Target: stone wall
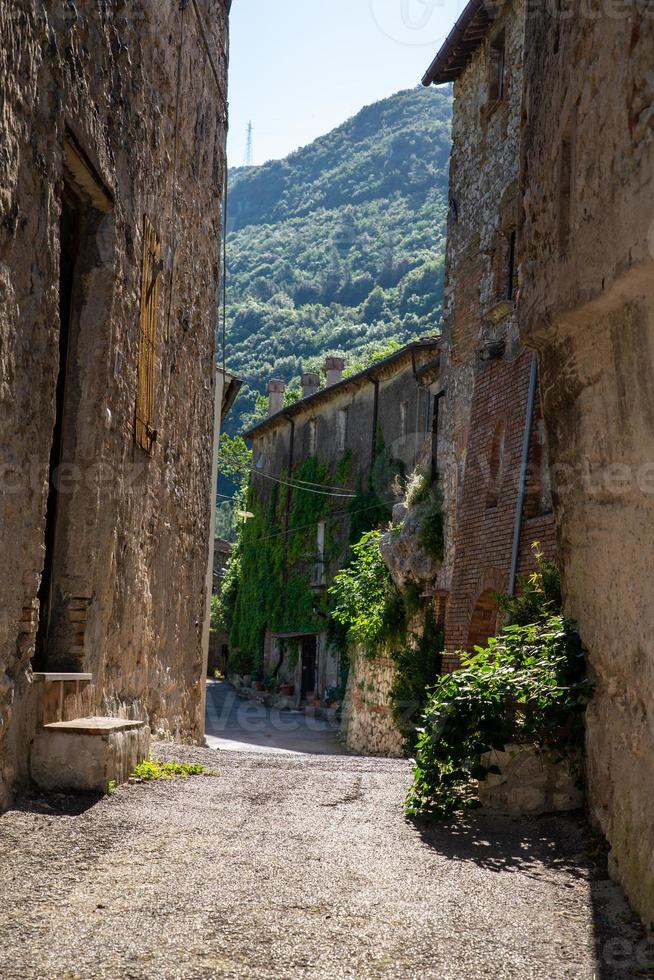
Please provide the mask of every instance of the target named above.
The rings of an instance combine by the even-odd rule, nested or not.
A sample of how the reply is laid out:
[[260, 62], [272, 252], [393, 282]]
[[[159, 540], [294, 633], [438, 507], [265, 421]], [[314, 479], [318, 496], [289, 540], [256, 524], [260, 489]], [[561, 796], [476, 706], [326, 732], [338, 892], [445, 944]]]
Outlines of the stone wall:
[[[471, 648], [496, 632], [501, 622], [493, 595], [509, 587], [518, 506], [525, 431], [528, 421], [532, 431], [525, 502], [519, 541], [518, 570], [522, 575], [534, 568], [531, 544], [538, 539], [549, 558], [555, 553], [554, 522], [548, 497], [540, 484], [547, 483], [547, 447], [543, 442], [538, 393], [530, 422], [527, 418], [532, 356], [521, 344], [510, 257], [511, 249], [517, 271], [519, 255], [517, 236], [519, 214], [518, 187], [523, 86], [524, 4], [506, 4], [455, 83], [454, 88], [450, 182], [450, 209], [446, 260], [443, 386], [446, 390], [439, 447], [445, 521], [445, 559], [437, 584], [440, 591], [449, 592], [445, 625], [446, 654], [444, 664], [448, 670], [458, 664], [457, 651]], [[502, 99], [489, 102], [489, 60], [491, 43], [504, 35], [504, 81]]]
[[578, 622], [597, 689], [587, 717], [587, 771], [590, 812], [609, 839], [612, 870], [647, 923], [654, 920], [654, 616], [651, 598], [651, 557], [654, 550], [654, 258], [654, 197], [651, 192], [654, 169], [654, 21], [646, 4], [627, 3], [556, 18], [549, 4], [535, 7], [528, 18], [523, 166], [525, 260], [521, 286], [523, 336], [540, 351], [544, 412], [551, 446], [553, 487], [566, 594], [566, 611]]
[[404, 756], [402, 736], [395, 725], [389, 701], [389, 696], [395, 677], [395, 665], [391, 659], [380, 655], [374, 658], [367, 657], [360, 651], [350, 652], [350, 669], [342, 715], [342, 731], [348, 748], [360, 754], [398, 758]]
[[[54, 443], [63, 445], [56, 539], [58, 596], [71, 660], [94, 675], [97, 711], [141, 717], [183, 739], [202, 737], [203, 629], [210, 520], [209, 491], [212, 457], [221, 194], [225, 166], [227, 34], [227, 4], [221, 0], [137, 0], [131, 4], [98, 2], [49, 4], [0, 0], [0, 449], [0, 552], [0, 807], [6, 804], [15, 783], [25, 777], [32, 720], [27, 704], [39, 621], [39, 589], [44, 568], [51, 451]], [[157, 288], [154, 390], [156, 439], [151, 455], [135, 445], [134, 429], [138, 368], [145, 215], [155, 228], [161, 244], [161, 266], [155, 265]], [[64, 304], [71, 305], [63, 435], [55, 432]], [[78, 215], [76, 228], [66, 226], [66, 213]], [[68, 299], [60, 289], [62, 282], [71, 282]]]

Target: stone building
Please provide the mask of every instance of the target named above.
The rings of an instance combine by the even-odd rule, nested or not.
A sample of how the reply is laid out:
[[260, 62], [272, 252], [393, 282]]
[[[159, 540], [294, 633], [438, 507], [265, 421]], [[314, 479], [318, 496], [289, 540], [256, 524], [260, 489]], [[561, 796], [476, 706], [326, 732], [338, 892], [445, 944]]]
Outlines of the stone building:
[[566, 598], [566, 610], [578, 623], [597, 689], [587, 715], [587, 781], [590, 811], [611, 844], [611, 868], [648, 924], [654, 920], [654, 618], [651, 596], [651, 567], [654, 544], [654, 201], [652, 190], [654, 167], [654, 21], [647, 3], [591, 5], [575, 13], [555, 5], [535, 5], [527, 18], [525, 56], [525, 117], [522, 178], [524, 263], [521, 278], [521, 332], [527, 343], [538, 350], [543, 392], [543, 410], [551, 448], [553, 491]]
[[[216, 671], [224, 674], [227, 668], [229, 645], [229, 635], [224, 629], [211, 629], [209, 644], [209, 653], [207, 669], [208, 677], [213, 677]], [[220, 537], [214, 537], [213, 577], [213, 595], [219, 597], [227, 567], [233, 548], [232, 543]]]
[[132, 4], [0, 2], [0, 461], [1, 465], [0, 670], [0, 806], [6, 805], [14, 786], [27, 778], [29, 747], [36, 723], [36, 671], [92, 675], [86, 708], [93, 713], [139, 718], [184, 740], [202, 738], [210, 549], [215, 415], [220, 413], [222, 373], [215, 370], [222, 194], [225, 166], [228, 0], [138, 0]]
[[445, 559], [437, 582], [441, 606], [445, 606], [445, 669], [458, 665], [457, 650], [471, 650], [496, 633], [500, 623], [494, 594], [513, 590], [518, 575], [533, 569], [532, 543], [537, 541], [550, 558], [555, 549], [548, 466], [535, 357], [521, 342], [516, 304], [520, 253], [519, 230], [520, 202], [518, 185], [523, 91], [524, 5], [519, 2], [501, 7], [471, 0], [423, 78], [423, 85], [454, 83], [443, 345], [443, 398], [439, 452], [446, 542]]
[[[275, 380], [269, 383], [270, 416], [246, 434], [253, 446], [252, 510], [270, 516], [246, 542], [266, 565], [266, 589], [275, 589], [275, 567], [279, 570], [280, 601], [250, 641], [258, 649], [249, 651], [254, 661], [263, 662], [263, 673], [293, 685], [296, 702], [319, 698], [339, 683], [339, 656], [327, 640], [326, 589], [344, 559], [352, 536], [389, 521], [394, 498], [392, 486], [394, 476], [411, 473], [419, 462], [429, 473], [434, 469], [439, 381], [440, 348], [438, 339], [417, 340], [349, 378], [343, 378], [344, 361], [339, 357], [326, 359], [326, 387], [321, 388], [318, 374], [304, 374], [302, 399], [284, 408], [284, 383]], [[260, 550], [269, 541], [280, 542], [274, 553]]]

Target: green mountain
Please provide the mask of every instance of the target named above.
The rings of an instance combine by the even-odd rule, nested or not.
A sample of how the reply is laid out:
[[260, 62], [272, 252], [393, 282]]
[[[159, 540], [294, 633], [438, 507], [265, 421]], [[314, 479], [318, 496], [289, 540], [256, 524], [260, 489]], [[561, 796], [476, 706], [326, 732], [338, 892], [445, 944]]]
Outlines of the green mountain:
[[240, 432], [262, 412], [262, 398], [268, 379], [279, 376], [295, 389], [302, 371], [319, 369], [326, 354], [345, 354], [350, 372], [360, 368], [383, 349], [440, 328], [450, 139], [451, 97], [449, 92], [419, 87], [368, 106], [343, 125], [283, 160], [231, 171], [228, 210], [228, 318], [227, 351], [229, 368], [247, 382], [229, 419], [229, 432]]

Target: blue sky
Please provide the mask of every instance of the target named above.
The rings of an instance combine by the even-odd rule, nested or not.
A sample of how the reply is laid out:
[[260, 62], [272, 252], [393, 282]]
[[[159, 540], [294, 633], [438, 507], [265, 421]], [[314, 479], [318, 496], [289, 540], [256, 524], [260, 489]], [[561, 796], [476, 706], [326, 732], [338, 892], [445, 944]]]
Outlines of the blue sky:
[[340, 124], [366, 105], [417, 84], [465, 4], [463, 0], [233, 0], [231, 19], [229, 156], [231, 165], [241, 165], [244, 161], [247, 123], [252, 120], [254, 132], [254, 163], [284, 156]]

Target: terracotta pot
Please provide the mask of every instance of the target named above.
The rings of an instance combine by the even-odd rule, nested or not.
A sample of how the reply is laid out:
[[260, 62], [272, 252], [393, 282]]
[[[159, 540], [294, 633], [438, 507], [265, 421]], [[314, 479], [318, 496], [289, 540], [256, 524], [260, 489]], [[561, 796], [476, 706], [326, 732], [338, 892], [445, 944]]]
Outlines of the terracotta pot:
[[294, 693], [294, 684], [282, 684], [280, 687], [280, 695], [287, 697], [292, 697]]

